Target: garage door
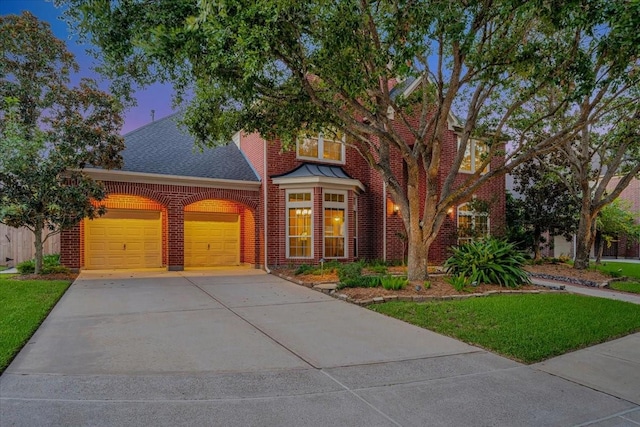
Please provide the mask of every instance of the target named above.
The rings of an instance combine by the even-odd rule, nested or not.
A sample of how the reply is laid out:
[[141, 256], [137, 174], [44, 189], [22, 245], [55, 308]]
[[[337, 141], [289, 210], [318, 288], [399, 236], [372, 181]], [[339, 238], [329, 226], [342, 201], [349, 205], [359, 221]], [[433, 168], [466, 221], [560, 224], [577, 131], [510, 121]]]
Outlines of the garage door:
[[162, 267], [162, 236], [161, 213], [157, 211], [152, 211], [117, 209], [110, 209], [105, 216], [97, 219], [85, 221], [85, 269], [121, 269]]
[[185, 212], [184, 232], [185, 244], [185, 267], [194, 267], [225, 266], [240, 265], [240, 237], [239, 216], [236, 214], [214, 213]]

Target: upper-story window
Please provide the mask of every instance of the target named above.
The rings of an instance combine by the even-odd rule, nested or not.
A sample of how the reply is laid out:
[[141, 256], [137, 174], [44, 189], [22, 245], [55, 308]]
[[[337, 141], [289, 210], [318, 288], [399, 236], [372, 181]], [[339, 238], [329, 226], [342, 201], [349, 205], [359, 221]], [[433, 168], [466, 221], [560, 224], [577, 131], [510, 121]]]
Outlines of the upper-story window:
[[344, 163], [345, 155], [345, 136], [343, 132], [330, 130], [314, 136], [299, 138], [297, 144], [297, 157], [300, 159], [319, 160], [332, 163]]
[[[489, 151], [487, 145], [481, 141], [469, 139], [465, 151], [465, 156], [460, 166], [460, 172], [475, 173], [477, 169], [481, 166], [485, 158]], [[490, 169], [488, 164], [482, 172], [485, 173]], [[460, 146], [460, 139], [458, 144]]]

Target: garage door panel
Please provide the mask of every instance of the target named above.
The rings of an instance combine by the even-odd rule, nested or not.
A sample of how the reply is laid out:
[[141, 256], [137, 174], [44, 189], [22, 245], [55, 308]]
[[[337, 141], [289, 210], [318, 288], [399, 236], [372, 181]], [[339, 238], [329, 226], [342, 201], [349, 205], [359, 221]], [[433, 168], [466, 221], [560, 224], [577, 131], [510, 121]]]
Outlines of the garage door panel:
[[157, 211], [141, 211], [113, 209], [104, 217], [85, 221], [85, 267], [89, 269], [147, 268], [162, 266], [162, 240], [161, 213]]
[[227, 265], [238, 265], [240, 260], [239, 253], [240, 241], [239, 224], [239, 216], [235, 214], [225, 214], [190, 212], [185, 212], [185, 266], [190, 267], [222, 266]]

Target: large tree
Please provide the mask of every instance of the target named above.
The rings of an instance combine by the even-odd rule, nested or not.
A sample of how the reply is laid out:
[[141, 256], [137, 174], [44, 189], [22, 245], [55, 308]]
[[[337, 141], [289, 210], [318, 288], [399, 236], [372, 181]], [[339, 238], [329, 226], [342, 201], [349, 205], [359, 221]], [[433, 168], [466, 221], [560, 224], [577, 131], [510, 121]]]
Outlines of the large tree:
[[[576, 131], [558, 145], [557, 155], [560, 161], [544, 164], [565, 183], [568, 191], [579, 200], [579, 214], [574, 269], [586, 269], [589, 264], [589, 256], [596, 234], [596, 218], [601, 210], [616, 199], [622, 191], [640, 172], [640, 56], [640, 2], [584, 2], [585, 15], [559, 13], [557, 19], [568, 26], [558, 31], [558, 37], [563, 38], [571, 35], [579, 47], [575, 64], [577, 73], [575, 79], [561, 79], [554, 85], [538, 92], [536, 96], [536, 110], [545, 113], [553, 111], [553, 115], [534, 131], [542, 135], [549, 134], [557, 129], [573, 127]], [[574, 32], [575, 21], [584, 22], [585, 18], [600, 21], [608, 16], [612, 17], [607, 24], [595, 26], [588, 31]]]
[[53, 35], [48, 24], [39, 21], [26, 11], [21, 15], [0, 16], [0, 46], [2, 50], [0, 61], [0, 100], [2, 106], [0, 120], [0, 222], [15, 227], [27, 227], [35, 235], [36, 273], [41, 272], [43, 243], [51, 235], [76, 224], [85, 217], [93, 217], [104, 212], [104, 207], [93, 205], [92, 200], [102, 200], [105, 195], [104, 188], [81, 171], [86, 166], [112, 168], [122, 164], [119, 152], [123, 147], [123, 140], [119, 135], [121, 124], [120, 107], [116, 99], [97, 88], [94, 82], [84, 79], [75, 87], [70, 87], [70, 72], [78, 68], [73, 57], [64, 44]]
[[[127, 92], [132, 83], [145, 84], [159, 79], [173, 81], [180, 94], [194, 95], [184, 120], [197, 138], [214, 145], [238, 130], [257, 131], [268, 138], [278, 138], [287, 146], [303, 131], [317, 131], [328, 126], [345, 130], [349, 142], [381, 176], [400, 209], [408, 238], [408, 278], [421, 279], [427, 276], [427, 256], [450, 207], [471, 199], [478, 188], [534, 155], [565, 140], [585, 123], [577, 122], [544, 134], [534, 130], [556, 111], [538, 111], [533, 103], [536, 93], [565, 81], [576, 81], [579, 91], [585, 70], [580, 65], [582, 47], [573, 34], [590, 33], [598, 26], [613, 28], [620, 9], [629, 8], [626, 1], [595, 14], [593, 8], [605, 8], [606, 1], [573, 2], [449, 1], [292, 1], [134, 0], [106, 1], [80, 0], [56, 0], [68, 7], [68, 17], [98, 46], [105, 61], [102, 69], [116, 79], [116, 87]], [[488, 148], [478, 160], [476, 171], [460, 181], [457, 173], [473, 140], [481, 138]], [[446, 164], [441, 157], [447, 131], [453, 127], [459, 132], [459, 149], [443, 180], [439, 176]], [[392, 96], [391, 89], [398, 79], [419, 81], [411, 96]], [[393, 170], [391, 158], [399, 154], [406, 164], [406, 183], [400, 171]], [[420, 176], [426, 177], [425, 196], [421, 196]], [[508, 154], [503, 145], [509, 139]], [[566, 99], [556, 99], [564, 107]]]

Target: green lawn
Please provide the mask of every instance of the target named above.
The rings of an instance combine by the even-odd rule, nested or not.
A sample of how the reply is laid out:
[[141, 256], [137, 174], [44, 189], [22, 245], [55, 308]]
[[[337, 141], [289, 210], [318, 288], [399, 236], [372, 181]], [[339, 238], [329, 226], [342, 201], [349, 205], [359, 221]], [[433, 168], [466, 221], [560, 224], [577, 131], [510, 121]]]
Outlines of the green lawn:
[[391, 302], [369, 306], [370, 309], [487, 349], [526, 363], [533, 363], [571, 351], [589, 346], [631, 333], [640, 331], [640, 306], [620, 301], [569, 294], [530, 294], [526, 295], [503, 295], [462, 300], [421, 303], [405, 302]]
[[631, 263], [619, 262], [604, 260], [601, 265], [594, 266], [599, 270], [617, 277], [625, 276], [635, 278], [640, 280], [640, 263]]
[[611, 282], [609, 286], [611, 288], [610, 289], [640, 294], [640, 281], [636, 282]]
[[70, 281], [31, 280], [27, 281], [13, 280], [9, 277], [0, 277], [0, 337], [0, 374], [4, 371], [11, 361], [37, 329], [53, 307], [70, 285]]
[[7, 269], [9, 267], [4, 266], [0, 266], [0, 271], [3, 271]]

